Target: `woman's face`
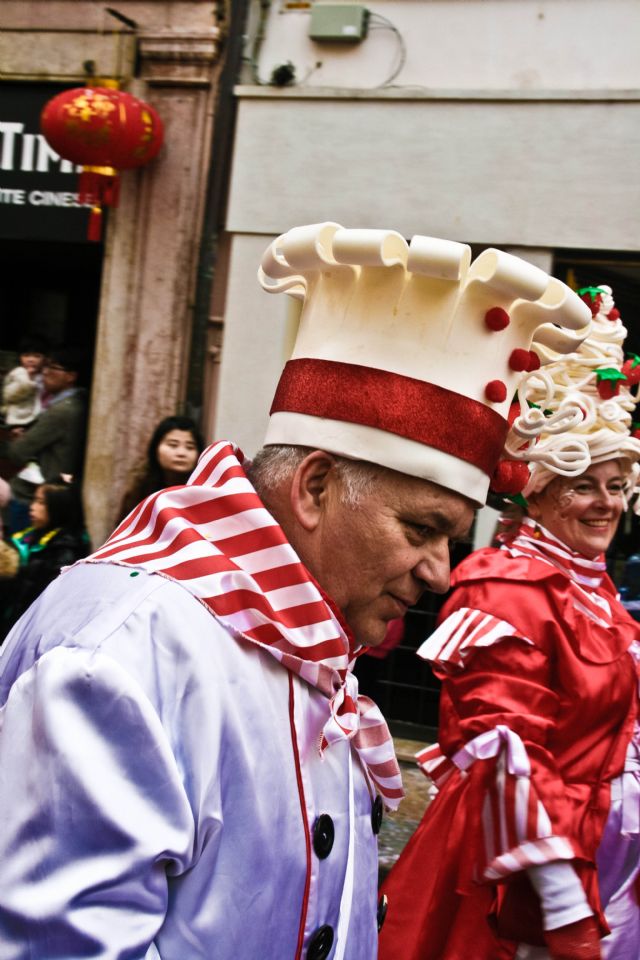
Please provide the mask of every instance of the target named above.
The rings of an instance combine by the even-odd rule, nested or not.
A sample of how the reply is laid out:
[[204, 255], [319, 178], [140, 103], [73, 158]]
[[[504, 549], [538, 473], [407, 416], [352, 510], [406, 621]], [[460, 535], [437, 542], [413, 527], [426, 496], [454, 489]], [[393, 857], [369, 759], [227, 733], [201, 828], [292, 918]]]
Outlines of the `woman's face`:
[[612, 460], [592, 466], [577, 478], [555, 478], [541, 493], [530, 496], [528, 512], [533, 519], [537, 520], [550, 532], [573, 550], [591, 559], [606, 551], [610, 544], [625, 506], [623, 487], [624, 475], [620, 461]]
[[189, 430], [173, 429], [164, 436], [157, 448], [157, 460], [162, 470], [169, 475], [190, 473], [195, 466], [198, 458], [198, 449], [195, 439]]
[[49, 516], [43, 489], [42, 486], [38, 487], [30, 504], [29, 511], [31, 525], [38, 529], [46, 527], [49, 523]]

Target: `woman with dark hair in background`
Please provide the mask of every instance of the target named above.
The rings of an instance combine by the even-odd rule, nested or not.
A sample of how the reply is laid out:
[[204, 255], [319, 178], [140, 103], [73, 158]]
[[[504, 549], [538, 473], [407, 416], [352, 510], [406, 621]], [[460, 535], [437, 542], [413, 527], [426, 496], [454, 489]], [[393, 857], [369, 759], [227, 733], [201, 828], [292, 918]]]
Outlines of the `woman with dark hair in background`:
[[164, 419], [156, 426], [148, 446], [146, 460], [142, 467], [138, 467], [133, 484], [126, 492], [122, 501], [119, 517], [121, 521], [142, 500], [151, 494], [164, 488], [184, 484], [193, 470], [204, 447], [203, 439], [194, 421], [186, 416], [171, 416]]
[[6, 555], [3, 565], [4, 574], [2, 611], [0, 615], [0, 641], [4, 639], [12, 626], [52, 580], [56, 577], [62, 568], [87, 555], [89, 551], [89, 541], [85, 532], [80, 492], [74, 483], [44, 483], [37, 488], [29, 510], [31, 526], [12, 535], [9, 543], [3, 543], [2, 548]]

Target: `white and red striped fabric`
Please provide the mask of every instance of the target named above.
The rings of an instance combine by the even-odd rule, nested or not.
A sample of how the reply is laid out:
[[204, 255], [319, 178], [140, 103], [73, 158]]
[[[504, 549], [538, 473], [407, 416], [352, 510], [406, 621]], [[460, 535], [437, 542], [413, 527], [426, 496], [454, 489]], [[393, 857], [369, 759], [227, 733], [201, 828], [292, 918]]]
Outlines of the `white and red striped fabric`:
[[388, 807], [395, 810], [404, 794], [391, 736], [379, 708], [368, 698], [358, 694], [357, 680], [348, 669], [354, 654], [347, 629], [300, 560], [272, 515], [267, 511], [243, 470], [243, 453], [229, 442], [220, 442], [205, 450], [187, 484], [155, 493], [139, 504], [98, 551], [82, 562], [104, 562], [128, 565], [173, 579], [195, 596], [231, 633], [262, 646], [293, 673], [321, 691], [330, 701], [330, 716], [324, 728], [320, 752], [338, 740], [350, 739]]
[[421, 658], [438, 665], [446, 672], [450, 673], [457, 669], [464, 669], [464, 661], [471, 651], [479, 647], [489, 647], [507, 637], [519, 636], [525, 643], [532, 644], [531, 640], [518, 634], [516, 628], [508, 622], [473, 608], [462, 607], [451, 614], [420, 647], [417, 652]]
[[575, 582], [588, 589], [597, 589], [601, 584], [606, 571], [605, 555], [601, 555], [594, 559], [589, 559], [569, 547], [562, 541], [551, 533], [537, 521], [527, 517], [523, 520], [516, 536], [501, 548], [514, 556], [522, 556], [542, 558], [563, 571]]
[[519, 735], [502, 723], [480, 734], [470, 741], [451, 758], [445, 756], [437, 744], [420, 752], [416, 758], [420, 767], [440, 788], [456, 770], [465, 773], [476, 761], [497, 758], [495, 777], [489, 779], [482, 807], [482, 831], [484, 843], [484, 862], [481, 867], [481, 879], [495, 881], [529, 867], [560, 860], [573, 860], [576, 852], [567, 838], [553, 835], [551, 821], [531, 781], [531, 767], [525, 745]]
[[596, 592], [601, 585], [606, 573], [606, 562], [603, 554], [594, 559], [589, 559], [571, 549], [537, 522], [525, 517], [515, 539], [501, 548], [514, 557], [522, 556], [539, 559], [563, 571], [569, 578], [576, 589], [573, 601], [574, 607], [600, 626], [608, 627], [612, 626], [612, 614], [610, 606], [606, 598]]
[[[572, 600], [574, 607], [598, 625], [608, 627], [612, 624], [611, 608], [606, 598], [596, 592], [603, 580], [606, 570], [604, 556], [591, 560], [573, 551], [538, 523], [526, 517], [515, 539], [500, 548], [514, 557], [535, 558], [560, 570], [572, 581], [574, 593]], [[508, 637], [517, 637], [525, 643], [532, 644], [531, 640], [507, 621], [473, 608], [461, 607], [445, 619], [420, 647], [417, 652], [420, 657], [435, 664], [445, 672], [452, 673], [465, 667], [465, 661], [475, 648], [491, 646]]]

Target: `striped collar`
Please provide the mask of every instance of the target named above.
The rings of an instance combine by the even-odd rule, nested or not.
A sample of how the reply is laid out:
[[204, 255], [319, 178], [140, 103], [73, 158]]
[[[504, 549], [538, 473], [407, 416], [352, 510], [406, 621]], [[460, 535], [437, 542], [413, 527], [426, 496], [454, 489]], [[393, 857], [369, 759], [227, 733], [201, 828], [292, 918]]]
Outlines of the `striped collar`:
[[606, 573], [606, 566], [604, 554], [600, 554], [597, 558], [592, 560], [573, 550], [536, 521], [530, 518], [525, 518], [515, 538], [503, 547], [514, 556], [523, 555], [532, 556], [543, 559], [564, 572], [576, 584], [588, 590], [597, 590], [601, 585]]
[[369, 698], [359, 695], [357, 680], [348, 667], [354, 655], [347, 629], [338, 613], [323, 594], [287, 540], [279, 524], [265, 508], [243, 469], [243, 453], [229, 443], [220, 442], [205, 450], [187, 484], [154, 493], [135, 508], [100, 549], [86, 561], [131, 565], [173, 579], [195, 596], [233, 635], [254, 643], [275, 657], [284, 667], [318, 689], [329, 700], [330, 715], [323, 729], [321, 752], [338, 740], [350, 739], [388, 806], [395, 809], [403, 795], [401, 779], [389, 730], [377, 706]]

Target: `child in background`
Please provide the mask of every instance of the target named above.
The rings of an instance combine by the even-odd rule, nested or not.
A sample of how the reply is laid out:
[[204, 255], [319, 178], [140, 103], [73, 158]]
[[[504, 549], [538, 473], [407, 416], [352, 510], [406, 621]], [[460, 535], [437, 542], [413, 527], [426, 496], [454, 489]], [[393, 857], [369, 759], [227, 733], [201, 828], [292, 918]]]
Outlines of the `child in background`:
[[89, 542], [85, 531], [80, 494], [74, 483], [45, 483], [37, 488], [30, 506], [30, 527], [12, 535], [10, 542], [2, 544], [2, 549], [13, 553], [14, 571], [9, 573], [10, 565], [5, 564], [0, 621], [0, 643], [13, 625], [37, 597], [59, 573], [61, 568], [72, 564], [89, 553]]
[[18, 427], [24, 429], [34, 422], [41, 410], [42, 384], [42, 368], [45, 356], [44, 346], [36, 340], [26, 339], [19, 344], [19, 365], [8, 372], [5, 377], [2, 390], [2, 399], [5, 425], [9, 427]]

